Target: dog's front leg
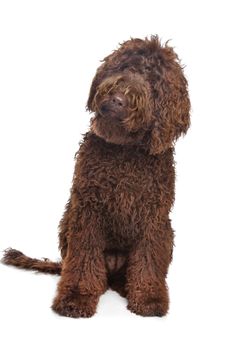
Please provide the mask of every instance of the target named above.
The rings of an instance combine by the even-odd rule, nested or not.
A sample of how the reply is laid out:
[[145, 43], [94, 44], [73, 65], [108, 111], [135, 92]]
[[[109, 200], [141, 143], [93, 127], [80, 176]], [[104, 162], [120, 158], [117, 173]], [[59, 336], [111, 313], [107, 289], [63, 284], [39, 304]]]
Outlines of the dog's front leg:
[[98, 217], [98, 213], [93, 212], [86, 216], [82, 212], [82, 228], [77, 232], [72, 232], [71, 236], [69, 234], [67, 255], [63, 262], [61, 277], [58, 286], [57, 293], [52, 306], [53, 310], [62, 315], [72, 317], [90, 317], [95, 313], [98, 301], [101, 294], [106, 290], [107, 282], [105, 262], [103, 253], [104, 249], [104, 242], [102, 232], [101, 218]]
[[127, 275], [127, 284], [126, 284], [128, 303], [128, 309], [137, 314], [144, 316], [162, 316], [167, 313], [169, 302], [168, 292], [165, 279], [167, 274], [168, 267], [171, 260], [171, 253], [173, 242], [173, 234], [170, 225], [165, 224], [153, 229], [149, 227], [143, 238], [135, 245], [129, 255]]

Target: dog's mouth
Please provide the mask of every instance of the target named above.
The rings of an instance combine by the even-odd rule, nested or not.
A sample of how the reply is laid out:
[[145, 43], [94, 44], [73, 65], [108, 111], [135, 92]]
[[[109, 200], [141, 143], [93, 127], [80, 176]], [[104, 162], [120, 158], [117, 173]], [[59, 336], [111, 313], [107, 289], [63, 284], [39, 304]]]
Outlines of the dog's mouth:
[[109, 115], [109, 114], [117, 116], [120, 113], [118, 112], [113, 108], [109, 107], [105, 102], [104, 104], [102, 104], [98, 110], [101, 116], [106, 117], [110, 116]]
[[99, 110], [98, 109], [97, 117], [98, 119], [98, 117], [106, 119], [106, 121], [113, 122], [120, 122], [125, 119], [126, 113], [127, 112], [120, 112], [113, 108], [109, 108], [108, 106], [103, 106], [105, 105], [101, 106]]

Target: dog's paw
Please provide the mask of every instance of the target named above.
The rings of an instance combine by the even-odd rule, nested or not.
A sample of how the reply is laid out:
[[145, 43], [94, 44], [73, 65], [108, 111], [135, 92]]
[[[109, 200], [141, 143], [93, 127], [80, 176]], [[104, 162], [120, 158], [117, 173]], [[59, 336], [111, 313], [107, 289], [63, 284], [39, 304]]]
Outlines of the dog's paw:
[[127, 308], [132, 312], [138, 315], [145, 316], [156, 316], [161, 317], [166, 315], [168, 311], [169, 303], [167, 298], [151, 297], [152, 298], [146, 297], [145, 298], [141, 298], [141, 300], [137, 298], [134, 298], [130, 299]]
[[60, 315], [68, 317], [78, 318], [81, 317], [85, 318], [93, 316], [95, 314], [98, 301], [99, 298], [97, 296], [87, 295], [78, 295], [74, 296], [69, 296], [61, 297], [59, 296], [55, 298], [52, 307], [53, 310]]

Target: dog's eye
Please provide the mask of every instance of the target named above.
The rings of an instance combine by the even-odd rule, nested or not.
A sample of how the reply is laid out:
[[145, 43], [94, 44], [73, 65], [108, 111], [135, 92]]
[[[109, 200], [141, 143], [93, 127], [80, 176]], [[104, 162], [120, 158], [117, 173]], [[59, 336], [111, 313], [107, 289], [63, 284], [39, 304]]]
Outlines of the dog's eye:
[[150, 66], [146, 66], [145, 69], [146, 71], [150, 72], [151, 71], [151, 67]]

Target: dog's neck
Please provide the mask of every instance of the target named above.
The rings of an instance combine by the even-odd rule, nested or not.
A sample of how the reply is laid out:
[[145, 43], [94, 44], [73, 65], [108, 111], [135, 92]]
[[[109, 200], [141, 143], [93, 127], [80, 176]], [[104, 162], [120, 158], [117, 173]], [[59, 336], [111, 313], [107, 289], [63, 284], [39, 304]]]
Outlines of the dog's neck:
[[149, 148], [148, 147], [149, 139], [148, 135], [148, 131], [141, 129], [135, 132], [128, 133], [120, 124], [116, 124], [112, 125], [111, 123], [107, 123], [100, 118], [97, 121], [97, 117], [92, 117], [90, 125], [90, 131], [107, 142], [112, 144], [121, 145], [125, 145], [140, 146], [145, 149]]
[[120, 147], [122, 150], [127, 151], [127, 149], [131, 152], [133, 148], [134, 152], [141, 151], [146, 154], [150, 155], [150, 131], [144, 131], [144, 133], [142, 137], [136, 142], [134, 136], [132, 142], [131, 142], [127, 139], [128, 143], [123, 137], [122, 139], [122, 143], [116, 142], [112, 142], [112, 140], [107, 139], [98, 133], [98, 131], [91, 124], [90, 132], [89, 130], [90, 135], [94, 135], [97, 138], [111, 147]]

